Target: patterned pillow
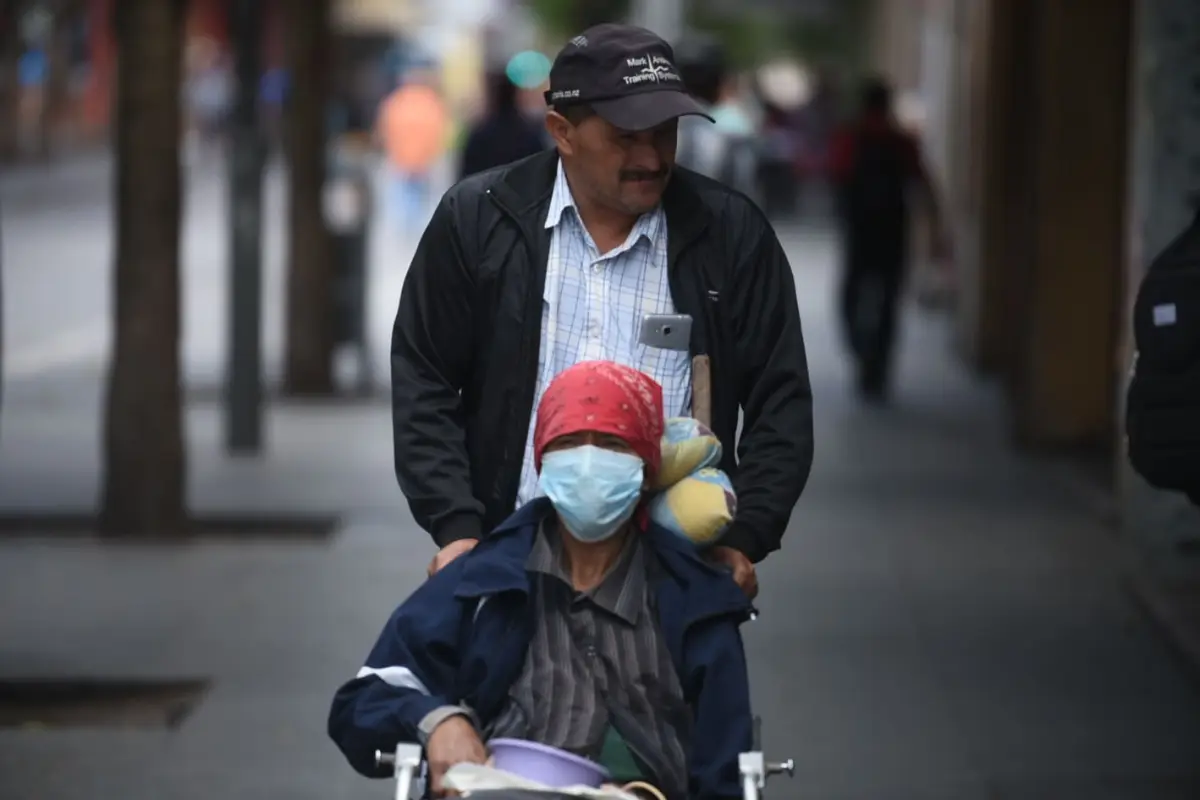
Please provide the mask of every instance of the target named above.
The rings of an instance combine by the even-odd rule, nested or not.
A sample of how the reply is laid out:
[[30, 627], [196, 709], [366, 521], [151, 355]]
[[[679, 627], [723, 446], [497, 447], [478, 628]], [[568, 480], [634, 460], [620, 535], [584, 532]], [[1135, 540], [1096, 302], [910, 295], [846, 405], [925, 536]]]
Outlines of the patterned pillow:
[[662, 442], [662, 460], [657, 483], [658, 492], [649, 502], [649, 515], [654, 522], [701, 547], [711, 546], [717, 542], [736, 512], [736, 497], [729, 477], [715, 466], [720, 463], [722, 452], [720, 441], [706, 426], [691, 418], [673, 418], [667, 421]]

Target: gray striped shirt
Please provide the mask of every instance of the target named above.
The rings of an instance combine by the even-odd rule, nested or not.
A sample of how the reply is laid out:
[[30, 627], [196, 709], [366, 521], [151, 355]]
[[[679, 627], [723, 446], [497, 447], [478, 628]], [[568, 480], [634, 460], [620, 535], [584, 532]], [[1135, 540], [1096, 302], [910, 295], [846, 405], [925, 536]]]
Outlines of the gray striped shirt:
[[586, 593], [576, 593], [564, 568], [559, 536], [551, 524], [542, 526], [526, 566], [531, 572], [535, 630], [520, 678], [512, 685], [507, 704], [487, 732], [489, 737], [512, 737], [536, 741], [594, 759], [599, 757], [609, 725], [615, 729], [669, 797], [687, 796], [686, 751], [691, 719], [674, 665], [659, 629], [649, 578], [657, 565], [638, 535], [631, 536], [616, 565], [596, 588]]

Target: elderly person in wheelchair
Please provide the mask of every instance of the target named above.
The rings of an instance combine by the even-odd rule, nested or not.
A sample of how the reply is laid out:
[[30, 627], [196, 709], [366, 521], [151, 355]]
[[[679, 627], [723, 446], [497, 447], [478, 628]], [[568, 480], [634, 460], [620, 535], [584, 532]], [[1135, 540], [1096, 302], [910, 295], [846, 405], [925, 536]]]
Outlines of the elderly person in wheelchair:
[[643, 373], [611, 362], [584, 362], [564, 371], [550, 384], [539, 406], [535, 430], [535, 457], [544, 496], [524, 506], [469, 553], [430, 578], [394, 612], [357, 677], [338, 689], [330, 714], [328, 732], [356, 771], [371, 777], [391, 775], [376, 763], [376, 751], [391, 752], [400, 741], [423, 745], [432, 794], [442, 795], [445, 771], [459, 763], [486, 763], [490, 738], [524, 739], [575, 753], [605, 766], [615, 782], [642, 781], [658, 787], [669, 800], [743, 797], [739, 755], [751, 749], [753, 735], [747, 671], [739, 627], [754, 610], [729, 573], [703, 559], [695, 543], [656, 521], [646, 502], [661, 476], [664, 426], [661, 387]]

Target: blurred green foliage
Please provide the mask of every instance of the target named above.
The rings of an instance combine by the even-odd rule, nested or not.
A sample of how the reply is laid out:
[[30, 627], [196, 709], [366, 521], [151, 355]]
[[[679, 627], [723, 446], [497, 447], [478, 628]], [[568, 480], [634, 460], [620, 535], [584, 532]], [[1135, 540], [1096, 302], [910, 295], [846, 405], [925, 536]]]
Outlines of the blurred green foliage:
[[[742, 8], [732, 13], [728, 2], [711, 3], [706, 0], [686, 0], [689, 25], [718, 37], [726, 47], [732, 61], [737, 68], [753, 68], [777, 56], [790, 55], [816, 67], [852, 74], [860, 72], [865, 59], [869, 16], [873, 0], [836, 0], [833, 13], [823, 17], [790, 14], [784, 3], [778, 9]], [[627, 19], [633, 0], [525, 0], [547, 35], [557, 41], [571, 36], [596, 23]]]
[[625, 19], [629, 14], [631, 7], [631, 0], [527, 0], [528, 6], [548, 35], [556, 39], [566, 39], [579, 33], [590, 26], [600, 23]]
[[688, 22], [691, 27], [710, 34], [719, 39], [726, 49], [731, 65], [737, 68], [753, 68], [781, 54], [791, 52], [786, 28], [780, 26], [776, 14], [756, 12], [751, 10], [739, 14], [736, 18], [710, 11], [703, 6], [694, 5], [689, 9]]

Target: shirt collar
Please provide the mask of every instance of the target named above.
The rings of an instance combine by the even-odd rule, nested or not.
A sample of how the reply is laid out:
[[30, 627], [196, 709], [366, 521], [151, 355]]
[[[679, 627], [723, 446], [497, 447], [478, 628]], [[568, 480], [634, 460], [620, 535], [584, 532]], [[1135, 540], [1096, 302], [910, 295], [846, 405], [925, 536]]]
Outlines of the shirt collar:
[[[632, 625], [636, 625], [641, 611], [647, 578], [645, 559], [639, 535], [629, 537], [616, 563], [605, 576], [599, 585], [582, 595], [596, 605]], [[571, 580], [563, 564], [563, 554], [557, 526], [544, 520], [540, 526], [526, 565], [527, 570], [551, 576], [569, 585]]]
[[[554, 229], [561, 223], [568, 209], [572, 211], [578, 220], [578, 213], [575, 202], [560, 158], [557, 165], [556, 177], [546, 218], [544, 225], [545, 229]], [[657, 238], [665, 229], [665, 214], [660, 203], [654, 210], [641, 215], [635, 224], [628, 241], [635, 242], [644, 237], [652, 244], [656, 242]]]

